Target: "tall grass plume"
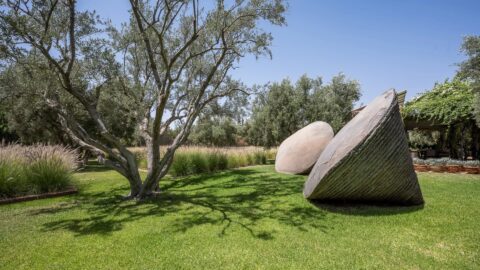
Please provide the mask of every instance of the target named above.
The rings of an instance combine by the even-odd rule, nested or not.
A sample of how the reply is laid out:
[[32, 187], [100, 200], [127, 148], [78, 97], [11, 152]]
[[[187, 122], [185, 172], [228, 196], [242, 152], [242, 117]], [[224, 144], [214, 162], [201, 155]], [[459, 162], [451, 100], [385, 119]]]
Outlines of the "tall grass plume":
[[38, 144], [30, 146], [23, 146], [16, 144], [0, 145], [0, 197], [11, 197], [29, 194], [35, 194], [54, 191], [58, 191], [64, 189], [71, 184], [72, 172], [77, 168], [79, 161], [79, 157], [77, 151], [63, 146]]
[[[227, 169], [237, 168], [246, 166], [266, 164], [268, 159], [268, 152], [259, 147], [211, 147], [189, 146], [180, 147], [176, 152], [169, 172], [172, 176], [181, 176], [193, 174], [206, 173], [219, 171]], [[128, 149], [134, 153], [140, 168], [146, 168], [146, 159], [145, 148], [137, 147]], [[163, 154], [163, 148], [161, 148], [161, 154]]]

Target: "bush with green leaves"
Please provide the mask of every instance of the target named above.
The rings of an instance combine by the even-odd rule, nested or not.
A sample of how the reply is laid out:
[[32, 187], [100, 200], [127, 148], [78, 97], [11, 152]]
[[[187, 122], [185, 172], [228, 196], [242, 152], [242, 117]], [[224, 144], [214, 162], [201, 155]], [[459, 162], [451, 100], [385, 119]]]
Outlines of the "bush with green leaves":
[[13, 144], [0, 147], [0, 198], [20, 196], [30, 194], [36, 194], [63, 190], [71, 185], [72, 177], [72, 172], [77, 168], [79, 159], [77, 151], [71, 149], [63, 146], [53, 145], [44, 145], [22, 146]]
[[176, 152], [178, 153], [175, 153], [174, 159], [170, 168], [170, 173], [175, 176], [182, 176], [187, 175], [192, 173], [190, 167], [191, 169], [190, 158], [189, 160], [189, 155], [186, 153]]

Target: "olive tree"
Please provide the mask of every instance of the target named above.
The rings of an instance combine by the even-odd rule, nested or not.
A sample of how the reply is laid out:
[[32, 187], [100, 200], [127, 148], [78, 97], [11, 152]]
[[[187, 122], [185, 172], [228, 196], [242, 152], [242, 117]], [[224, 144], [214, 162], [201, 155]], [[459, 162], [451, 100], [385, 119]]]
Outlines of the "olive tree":
[[[3, 64], [21, 64], [24, 58], [34, 55], [40, 64], [35, 68], [46, 69], [53, 74], [50, 80], [57, 80], [61, 86], [57, 91], [46, 91], [44, 96], [49, 107], [55, 111], [59, 121], [69, 136], [79, 144], [92, 150], [106, 154], [106, 164], [124, 176], [130, 183], [130, 198], [141, 199], [151, 195], [167, 172], [172, 162], [175, 151], [185, 142], [198, 115], [207, 104], [214, 101], [244, 90], [241, 83], [231, 78], [230, 72], [242, 57], [248, 54], [260, 55], [269, 53], [272, 36], [257, 26], [260, 20], [279, 25], [285, 24], [283, 15], [285, 8], [281, 0], [232, 1], [227, 4], [220, 0], [213, 5], [201, 5], [198, 0], [166, 0], [150, 1], [130, 0], [132, 19], [122, 32], [111, 30], [111, 37], [118, 37], [122, 42], [109, 39], [102, 30], [103, 23], [94, 12], [76, 10], [76, 0], [7, 0], [0, 2], [1, 55]], [[148, 170], [145, 180], [140, 177], [135, 157], [105, 123], [105, 115], [99, 112], [98, 101], [107, 85], [118, 85], [118, 89], [135, 105], [134, 113], [141, 134], [146, 141]], [[91, 132], [78, 121], [63, 101], [64, 93], [81, 106], [94, 126], [96, 131]], [[179, 131], [171, 144], [161, 152], [159, 139], [173, 124]]]
[[288, 79], [284, 79], [281, 83], [272, 83], [259, 92], [254, 101], [252, 113], [250, 120], [248, 132], [248, 138], [250, 143], [267, 147], [278, 145], [289, 136], [299, 129], [312, 122], [319, 121], [324, 121], [330, 124], [335, 132], [341, 129], [350, 119], [354, 103], [358, 101], [361, 95], [359, 82], [348, 79], [344, 74], [340, 73], [332, 78], [331, 82], [323, 86], [322, 78], [310, 78], [305, 75], [299, 78], [295, 85]]

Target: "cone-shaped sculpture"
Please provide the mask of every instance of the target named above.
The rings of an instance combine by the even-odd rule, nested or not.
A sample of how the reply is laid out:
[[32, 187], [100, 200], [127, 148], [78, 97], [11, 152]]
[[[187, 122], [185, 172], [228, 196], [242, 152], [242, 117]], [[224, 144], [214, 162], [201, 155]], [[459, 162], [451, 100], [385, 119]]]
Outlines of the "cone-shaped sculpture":
[[404, 204], [423, 204], [423, 198], [409, 151], [407, 140], [396, 97], [395, 91], [390, 90], [375, 99], [339, 131], [337, 135], [333, 138], [321, 154], [312, 170], [304, 187], [304, 196], [309, 199], [322, 200], [365, 201], [390, 202]]
[[275, 169], [279, 172], [293, 174], [308, 174], [323, 150], [332, 139], [334, 135], [333, 130], [330, 125], [324, 122], [318, 121], [310, 124], [299, 130], [283, 141], [278, 149], [275, 162]]

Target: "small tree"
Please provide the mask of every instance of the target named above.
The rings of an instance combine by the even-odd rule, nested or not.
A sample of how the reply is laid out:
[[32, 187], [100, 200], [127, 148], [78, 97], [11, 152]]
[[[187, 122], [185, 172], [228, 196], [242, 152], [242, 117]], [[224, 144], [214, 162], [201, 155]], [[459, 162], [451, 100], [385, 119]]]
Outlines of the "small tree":
[[342, 72], [332, 78], [329, 84], [321, 86], [321, 82], [318, 87], [314, 87], [309, 104], [308, 102], [309, 108], [308, 122], [319, 121], [324, 121], [330, 124], [335, 132], [341, 129], [351, 118], [351, 112], [355, 103], [361, 98], [360, 84], [355, 80], [349, 80]]
[[461, 63], [460, 66], [459, 77], [466, 78], [471, 81], [471, 86], [475, 94], [475, 98], [474, 107], [477, 126], [480, 127], [480, 36], [467, 36], [464, 40], [461, 50], [465, 53], [468, 59]]
[[[103, 22], [92, 12], [77, 10], [75, 0], [56, 0], [40, 1], [8, 0], [1, 2], [0, 14], [1, 52], [5, 64], [24, 64], [26, 58], [34, 56], [39, 62], [29, 62], [28, 69], [45, 69], [52, 73], [52, 80], [58, 80], [61, 89], [46, 90], [44, 96], [49, 107], [55, 111], [63, 128], [76, 143], [95, 151], [107, 154], [106, 163], [125, 177], [130, 183], [130, 197], [140, 199], [150, 195], [167, 172], [172, 162], [175, 151], [187, 138], [193, 124], [204, 107], [211, 102], [243, 90], [241, 84], [230, 77], [229, 73], [241, 57], [250, 54], [258, 55], [271, 53], [268, 48], [272, 39], [271, 35], [261, 30], [257, 25], [261, 19], [277, 25], [284, 24], [284, 6], [281, 0], [235, 1], [228, 5], [220, 0], [212, 7], [201, 6], [198, 0], [166, 0], [150, 1], [130, 0], [132, 11], [131, 23], [121, 32], [110, 29], [111, 35], [119, 40], [108, 40], [102, 32]], [[147, 144], [148, 171], [146, 177], [142, 182], [134, 156], [106, 124], [104, 115], [99, 112], [98, 102], [106, 85], [118, 85], [118, 89], [136, 105], [133, 114], [138, 123], [140, 132]], [[75, 117], [64, 101], [68, 98], [73, 99], [84, 111], [95, 128], [95, 132], [89, 132]], [[171, 145], [167, 147], [164, 155], [160, 154], [160, 138], [175, 122], [179, 131]], [[123, 57], [122, 63], [116, 62], [119, 56]], [[117, 55], [118, 48], [124, 48]]]

